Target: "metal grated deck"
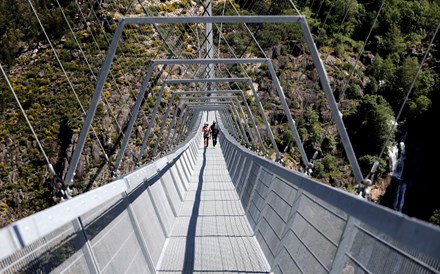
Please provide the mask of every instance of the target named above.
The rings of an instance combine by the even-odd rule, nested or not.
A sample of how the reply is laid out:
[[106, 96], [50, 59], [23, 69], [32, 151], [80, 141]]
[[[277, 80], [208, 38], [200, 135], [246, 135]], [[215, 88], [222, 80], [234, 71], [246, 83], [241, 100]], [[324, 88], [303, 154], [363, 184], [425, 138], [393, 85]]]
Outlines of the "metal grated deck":
[[188, 187], [183, 204], [174, 223], [170, 236], [167, 240], [156, 269], [160, 273], [205, 273], [209, 272], [222, 273], [268, 273], [270, 268], [256, 239], [245, 215], [243, 208], [227, 170], [219, 142], [214, 149], [211, 144], [206, 150], [200, 142], [196, 165]]

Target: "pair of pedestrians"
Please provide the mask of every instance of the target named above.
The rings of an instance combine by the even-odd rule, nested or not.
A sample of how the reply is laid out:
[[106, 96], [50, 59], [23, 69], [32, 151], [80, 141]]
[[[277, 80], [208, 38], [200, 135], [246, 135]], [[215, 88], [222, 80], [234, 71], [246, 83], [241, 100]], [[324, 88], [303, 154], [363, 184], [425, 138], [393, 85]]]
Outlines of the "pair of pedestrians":
[[218, 125], [215, 120], [213, 122], [210, 127], [208, 123], [205, 123], [202, 129], [202, 133], [204, 138], [204, 147], [207, 148], [209, 143], [209, 138], [212, 137], [212, 138], [213, 145], [214, 149], [217, 143], [217, 140], [220, 130]]

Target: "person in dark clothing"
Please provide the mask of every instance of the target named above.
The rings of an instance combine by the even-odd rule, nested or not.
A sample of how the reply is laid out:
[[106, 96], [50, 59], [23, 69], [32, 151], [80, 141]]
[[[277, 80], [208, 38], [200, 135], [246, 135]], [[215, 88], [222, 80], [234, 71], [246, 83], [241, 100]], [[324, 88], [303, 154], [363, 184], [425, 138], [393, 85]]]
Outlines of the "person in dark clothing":
[[212, 136], [213, 147], [215, 147], [217, 143], [217, 140], [220, 130], [218, 125], [214, 120], [212, 124], [210, 127], [210, 129]]

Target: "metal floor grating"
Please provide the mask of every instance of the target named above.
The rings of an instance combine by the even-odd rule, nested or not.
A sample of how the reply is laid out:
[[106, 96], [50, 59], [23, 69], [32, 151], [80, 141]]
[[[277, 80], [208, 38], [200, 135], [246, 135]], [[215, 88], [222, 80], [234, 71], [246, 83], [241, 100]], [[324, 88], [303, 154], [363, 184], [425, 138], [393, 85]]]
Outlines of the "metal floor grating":
[[268, 264], [249, 224], [242, 206], [226, 167], [219, 143], [215, 149], [210, 146], [206, 150], [200, 142], [196, 166], [194, 170], [183, 202], [169, 237], [163, 250], [157, 268], [157, 273], [206, 273], [210, 272], [221, 273], [268, 273], [270, 269]]

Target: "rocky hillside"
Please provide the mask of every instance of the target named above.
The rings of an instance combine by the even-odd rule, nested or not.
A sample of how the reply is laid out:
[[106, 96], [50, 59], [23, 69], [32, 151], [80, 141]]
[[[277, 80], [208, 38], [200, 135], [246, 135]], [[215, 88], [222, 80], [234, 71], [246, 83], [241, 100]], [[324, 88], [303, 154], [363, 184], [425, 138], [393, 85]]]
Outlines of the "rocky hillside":
[[[36, 6], [49, 40], [45, 37], [28, 4], [13, 0], [0, 3], [0, 14], [0, 61], [47, 156], [46, 160], [6, 82], [0, 81], [2, 100], [0, 109], [0, 227], [59, 202], [55, 182], [65, 176], [95, 85], [96, 79], [118, 21], [121, 16], [155, 15], [164, 16], [203, 15], [203, 9], [198, 1], [141, 1], [129, 8], [127, 1], [91, 4], [87, 1], [60, 1], [60, 6], [38, 1]], [[409, 184], [405, 213], [427, 220], [440, 205], [436, 202], [430, 176], [426, 175], [424, 158], [429, 133], [420, 121], [429, 126], [438, 102], [438, 48], [436, 43], [422, 69], [400, 117], [397, 134], [391, 129], [392, 121], [396, 119], [419, 63], [427, 49], [440, 14], [438, 5], [430, 1], [395, 1], [384, 6], [370, 39], [363, 48], [366, 36], [380, 7], [380, 1], [358, 1], [352, 6], [344, 6], [345, 1], [335, 1], [336, 9], [324, 1], [319, 5], [306, 2], [296, 6], [307, 18], [328, 73], [331, 84], [363, 173], [367, 175], [374, 161], [380, 161], [369, 198], [390, 207], [393, 199], [389, 175], [388, 155], [381, 150], [401, 141], [401, 136], [407, 136], [408, 160], [406, 178]], [[221, 59], [238, 56], [271, 58], [309, 159], [316, 154], [312, 176], [322, 182], [354, 193], [356, 186], [315, 69], [298, 26], [270, 24], [249, 25], [258, 45], [243, 25], [213, 26], [216, 51]], [[74, 178], [74, 195], [109, 182], [127, 123], [150, 60], [164, 58], [203, 58], [205, 53], [203, 34], [205, 26], [179, 25], [130, 26], [125, 29], [102, 96], [87, 142]], [[304, 171], [300, 156], [267, 68], [260, 65], [232, 66], [216, 67], [216, 77], [252, 77], [286, 166], [299, 171]], [[135, 166], [149, 161], [159, 132], [161, 117], [170, 99], [171, 88], [167, 88], [159, 106], [159, 115], [147, 141], [148, 147], [143, 158], [139, 163], [140, 150], [159, 88], [148, 89], [119, 171], [123, 173], [133, 170]], [[233, 7], [229, 2], [213, 1], [213, 15], [278, 14], [296, 14], [289, 1], [261, 1], [252, 4], [237, 0]], [[161, 83], [163, 79], [204, 77], [203, 72], [192, 66], [161, 66], [154, 70], [153, 82]], [[248, 94], [247, 100], [260, 124], [259, 130], [275, 161], [275, 156], [249, 86], [237, 85]], [[432, 201], [414, 209], [415, 193], [428, 195]], [[181, 90], [198, 88], [181, 85], [173, 88]], [[47, 162], [53, 165], [56, 177], [48, 168]], [[231, 89], [228, 85], [219, 85], [218, 89]], [[388, 186], [391, 190], [383, 196]], [[411, 18], [409, 10], [415, 11]]]

